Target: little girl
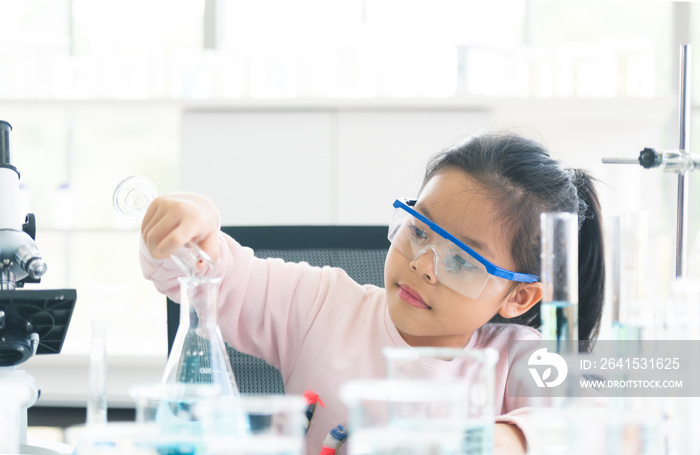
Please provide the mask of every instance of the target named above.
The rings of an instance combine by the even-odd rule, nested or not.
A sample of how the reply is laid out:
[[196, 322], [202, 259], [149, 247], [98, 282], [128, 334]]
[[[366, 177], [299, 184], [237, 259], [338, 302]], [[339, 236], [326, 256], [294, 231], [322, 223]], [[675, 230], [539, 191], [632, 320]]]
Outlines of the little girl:
[[[602, 233], [599, 203], [591, 180], [585, 172], [563, 168], [537, 143], [507, 132], [474, 136], [432, 157], [416, 200], [397, 199], [388, 235], [391, 242], [385, 265], [385, 288], [358, 284], [340, 269], [256, 258], [251, 251], [220, 231], [219, 212], [210, 200], [199, 194], [179, 193], [156, 198], [143, 218], [141, 256], [143, 274], [172, 299], [179, 299], [177, 277], [181, 273], [168, 256], [190, 240], [200, 246], [216, 262], [214, 273], [223, 279], [220, 291], [219, 323], [225, 341], [236, 349], [262, 358], [281, 370], [288, 394], [317, 393], [319, 400], [307, 432], [307, 454], [318, 454], [334, 428], [348, 419], [337, 392], [345, 381], [359, 377], [384, 377], [383, 346], [444, 346], [464, 348], [492, 347], [500, 352], [496, 372], [496, 409], [500, 411], [495, 428], [496, 453], [525, 453], [528, 417], [525, 399], [508, 397], [508, 340], [539, 339], [539, 303], [543, 290], [537, 278], [540, 268], [540, 243], [539, 220], [541, 212], [573, 212], [579, 214], [579, 338], [592, 340], [597, 334], [602, 309], [604, 274]], [[205, 265], [198, 273], [212, 273]]]

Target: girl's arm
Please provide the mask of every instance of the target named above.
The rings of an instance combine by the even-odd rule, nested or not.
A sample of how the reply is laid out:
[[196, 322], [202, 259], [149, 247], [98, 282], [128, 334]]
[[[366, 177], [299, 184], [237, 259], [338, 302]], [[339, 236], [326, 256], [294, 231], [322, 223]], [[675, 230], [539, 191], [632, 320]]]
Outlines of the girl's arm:
[[[183, 274], [167, 254], [190, 241], [196, 242], [216, 261], [214, 273], [206, 265], [197, 274], [215, 274], [222, 279], [219, 295], [218, 322], [225, 341], [240, 351], [260, 357], [283, 371], [290, 371], [306, 335], [326, 299], [330, 286], [337, 281], [338, 271], [310, 266], [304, 263], [287, 263], [281, 260], [255, 258], [252, 249], [241, 246], [233, 239], [219, 230], [218, 213], [209, 200], [198, 195], [180, 194], [159, 198], [149, 210], [149, 219], [144, 219], [140, 256], [143, 275], [153, 282], [158, 291], [179, 302], [179, 285], [177, 278]], [[210, 233], [214, 225], [217, 229], [215, 234]]]

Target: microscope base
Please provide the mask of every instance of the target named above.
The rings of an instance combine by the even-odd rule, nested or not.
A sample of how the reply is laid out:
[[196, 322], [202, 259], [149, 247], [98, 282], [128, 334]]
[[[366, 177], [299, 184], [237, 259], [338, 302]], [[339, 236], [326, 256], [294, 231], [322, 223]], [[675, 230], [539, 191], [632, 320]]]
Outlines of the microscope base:
[[0, 371], [0, 425], [3, 429], [0, 439], [0, 453], [17, 453], [21, 444], [27, 444], [27, 409], [35, 403], [39, 396], [39, 390], [36, 382], [33, 377], [24, 371], [16, 369], [16, 367], [2, 367]]

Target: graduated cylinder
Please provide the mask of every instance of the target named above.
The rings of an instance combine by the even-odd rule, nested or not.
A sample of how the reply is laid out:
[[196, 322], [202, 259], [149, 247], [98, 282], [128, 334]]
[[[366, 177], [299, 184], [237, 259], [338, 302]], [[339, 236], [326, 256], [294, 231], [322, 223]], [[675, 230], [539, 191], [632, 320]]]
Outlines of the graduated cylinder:
[[576, 214], [565, 212], [541, 213], [541, 281], [544, 287], [541, 305], [541, 328], [544, 340], [556, 340], [557, 353], [573, 353], [578, 352], [578, 218]]

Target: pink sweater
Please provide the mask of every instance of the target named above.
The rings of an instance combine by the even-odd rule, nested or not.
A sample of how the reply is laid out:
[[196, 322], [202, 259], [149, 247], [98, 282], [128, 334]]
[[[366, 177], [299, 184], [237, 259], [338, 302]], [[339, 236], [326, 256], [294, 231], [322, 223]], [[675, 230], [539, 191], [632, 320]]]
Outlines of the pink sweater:
[[[222, 233], [219, 240], [220, 257], [215, 270], [216, 275], [224, 278], [220, 291], [218, 321], [225, 341], [240, 351], [263, 358], [281, 371], [288, 394], [300, 394], [309, 390], [318, 394], [325, 406], [317, 406], [308, 431], [307, 454], [318, 454], [323, 440], [333, 427], [347, 421], [346, 410], [338, 396], [339, 387], [347, 380], [355, 378], [379, 378], [385, 376], [385, 361], [381, 349], [386, 346], [407, 346], [390, 319], [384, 289], [371, 285], [359, 285], [341, 269], [313, 267], [305, 263], [288, 263], [278, 259], [261, 259], [254, 257], [252, 250], [241, 246], [233, 239]], [[508, 341], [514, 339], [541, 339], [539, 332], [529, 327], [510, 324], [487, 324], [476, 332], [465, 349], [487, 346], [498, 350], [499, 358], [495, 371], [496, 409], [501, 411], [500, 422], [516, 423], [526, 431], [526, 400], [507, 397], [508, 361]], [[144, 277], [153, 281], [157, 289], [175, 301], [179, 301], [179, 287], [176, 277], [182, 274], [171, 260], [154, 260], [141, 243], [141, 261]], [[445, 361], [444, 369], [449, 369], [449, 362]]]

